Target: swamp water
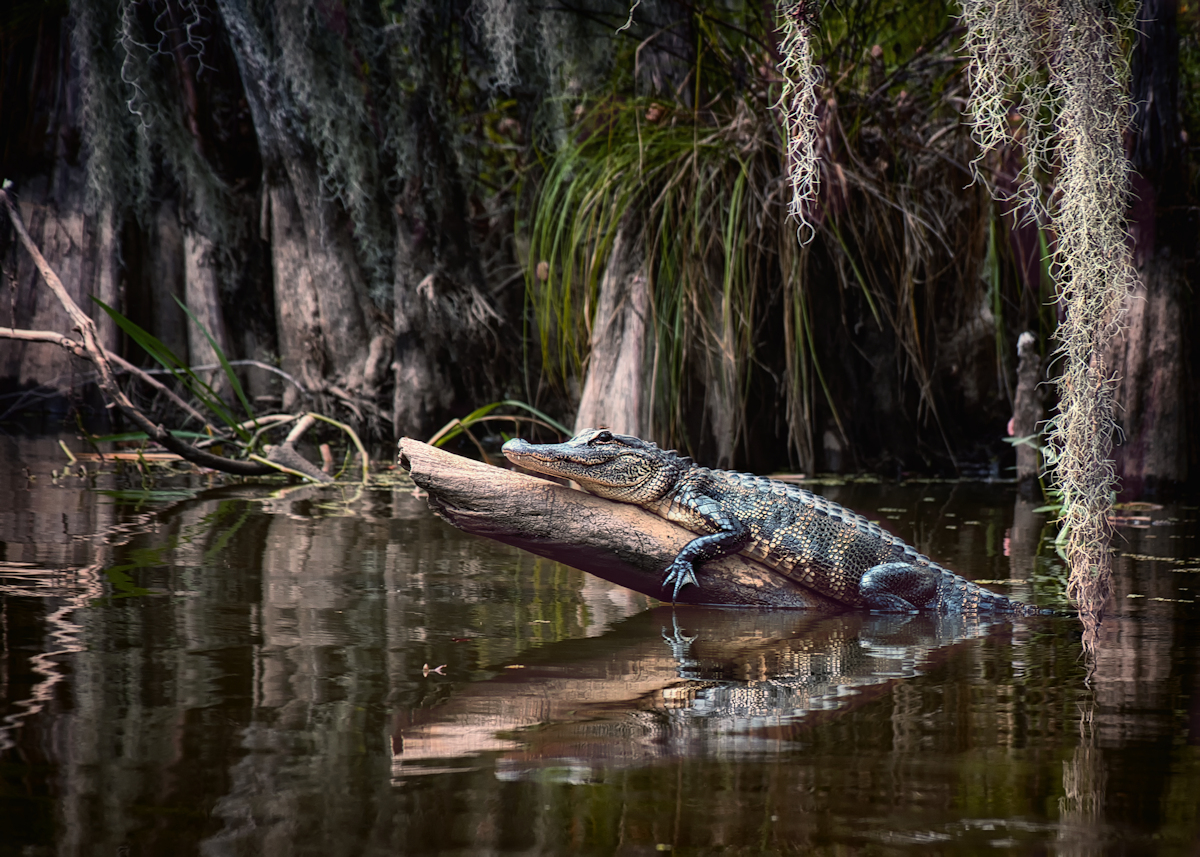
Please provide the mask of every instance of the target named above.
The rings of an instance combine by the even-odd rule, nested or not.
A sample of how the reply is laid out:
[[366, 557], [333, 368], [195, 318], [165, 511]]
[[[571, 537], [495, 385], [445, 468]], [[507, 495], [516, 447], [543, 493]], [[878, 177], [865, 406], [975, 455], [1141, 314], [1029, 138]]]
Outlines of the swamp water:
[[[1082, 656], [1078, 621], [1060, 616], [986, 623], [908, 617], [672, 608], [566, 567], [457, 531], [435, 517], [410, 488], [209, 488], [203, 476], [160, 477], [144, 491], [135, 466], [67, 465], [56, 439], [6, 439], [0, 450], [0, 855], [801, 854], [1200, 854], [1200, 641], [1194, 597], [1200, 578], [1195, 508], [1180, 505], [1139, 513], [1118, 530], [1115, 590], [1092, 665]], [[1004, 485], [853, 483], [816, 489], [876, 520], [960, 573], [1045, 605], [1060, 596], [1042, 517]]]

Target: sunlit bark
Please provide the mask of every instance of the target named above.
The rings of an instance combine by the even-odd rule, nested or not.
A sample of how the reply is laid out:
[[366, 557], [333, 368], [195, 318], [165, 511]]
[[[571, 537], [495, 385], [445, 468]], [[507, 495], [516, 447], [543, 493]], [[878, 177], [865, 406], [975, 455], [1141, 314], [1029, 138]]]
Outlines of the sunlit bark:
[[576, 431], [603, 426], [619, 433], [642, 437], [650, 436], [649, 412], [651, 375], [645, 352], [650, 333], [650, 290], [644, 263], [644, 251], [639, 245], [635, 218], [626, 218], [616, 236], [599, 288], [598, 304], [593, 324], [591, 347], [575, 424]]

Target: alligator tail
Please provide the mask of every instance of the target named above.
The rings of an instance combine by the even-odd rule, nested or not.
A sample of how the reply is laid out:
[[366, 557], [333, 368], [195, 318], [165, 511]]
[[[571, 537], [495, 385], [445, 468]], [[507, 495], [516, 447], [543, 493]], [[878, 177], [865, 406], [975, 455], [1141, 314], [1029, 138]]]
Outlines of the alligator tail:
[[939, 568], [941, 579], [938, 585], [938, 607], [945, 612], [969, 614], [998, 614], [1038, 615], [1043, 612], [1038, 608], [986, 589], [948, 570]]

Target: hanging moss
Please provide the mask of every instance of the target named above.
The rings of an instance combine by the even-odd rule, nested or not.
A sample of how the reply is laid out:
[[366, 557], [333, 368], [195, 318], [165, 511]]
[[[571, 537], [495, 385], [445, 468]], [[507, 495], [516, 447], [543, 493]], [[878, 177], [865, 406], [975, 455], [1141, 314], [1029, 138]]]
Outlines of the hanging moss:
[[263, 14], [273, 33], [280, 66], [307, 141], [311, 144], [320, 167], [321, 192], [339, 203], [353, 222], [353, 241], [373, 300], [381, 306], [391, 302], [394, 237], [386, 190], [389, 184], [381, 160], [384, 154], [383, 106], [377, 100], [392, 93], [383, 16], [368, 4], [325, 5], [315, 4], [267, 4]]
[[819, 82], [819, 71], [813, 63], [811, 37], [815, 21], [814, 5], [807, 0], [781, 0], [779, 5], [780, 55], [780, 72], [783, 79], [778, 107], [782, 113], [786, 145], [786, 162], [792, 193], [788, 205], [789, 215], [797, 222], [797, 234], [801, 241], [811, 240], [816, 231], [809, 221], [818, 191], [819, 169], [817, 154], [818, 132], [816, 114], [817, 86]]
[[[1126, 301], [1135, 283], [1126, 215], [1130, 197], [1128, 164], [1122, 139], [1130, 120], [1126, 64], [1120, 40], [1129, 22], [1111, 19], [1106, 4], [1093, 0], [1056, 0], [1037, 6], [1020, 2], [971, 2], [964, 3], [973, 71], [973, 112], [979, 140], [986, 148], [1024, 143], [1026, 156], [1020, 200], [1035, 211], [1048, 211], [1052, 235], [1051, 268], [1064, 314], [1057, 333], [1061, 363], [1058, 413], [1049, 421], [1048, 436], [1054, 483], [1061, 496], [1065, 554], [1071, 569], [1071, 591], [1085, 613], [1097, 617], [1107, 592], [1110, 561], [1108, 517], [1116, 485], [1111, 457], [1114, 427], [1113, 396], [1115, 381], [1103, 359], [1119, 328]], [[1050, 176], [1050, 186], [1038, 184], [1039, 173]], [[1019, 118], [1011, 117], [1011, 104], [1019, 105]], [[1032, 207], [1033, 199], [1050, 201]]]

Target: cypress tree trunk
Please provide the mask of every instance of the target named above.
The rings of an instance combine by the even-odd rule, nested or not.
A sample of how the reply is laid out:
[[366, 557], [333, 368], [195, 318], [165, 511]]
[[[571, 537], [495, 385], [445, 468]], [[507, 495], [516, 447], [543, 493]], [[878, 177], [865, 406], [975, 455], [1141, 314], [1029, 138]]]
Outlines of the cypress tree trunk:
[[[1014, 397], [1014, 413], [1011, 425], [1013, 436], [1020, 438], [1036, 436], [1043, 417], [1043, 410], [1038, 393], [1038, 386], [1042, 380], [1042, 359], [1037, 350], [1036, 336], [1031, 332], [1023, 332], [1018, 339], [1018, 360], [1017, 381]], [[1031, 444], [1023, 443], [1016, 447], [1016, 473], [1019, 489], [1023, 496], [1032, 497], [1037, 492], [1041, 465], [1041, 452]]]
[[604, 425], [618, 433], [644, 437], [650, 436], [648, 377], [645, 350], [649, 328], [650, 294], [644, 263], [644, 252], [638, 242], [639, 229], [636, 217], [627, 216], [618, 231], [601, 281], [588, 361], [575, 427], [576, 431]]
[[[346, 215], [323, 194], [314, 151], [305, 135], [279, 68], [268, 53], [267, 40], [243, 0], [219, 0], [218, 6], [231, 37], [260, 148], [270, 206], [270, 227], [277, 330], [283, 368], [311, 390], [331, 392], [341, 398], [363, 403], [377, 395], [383, 349], [374, 342], [385, 335], [382, 316], [373, 308], [350, 240]], [[295, 23], [305, 14], [298, 3], [281, 3], [275, 10], [275, 20], [281, 28]], [[294, 392], [285, 392], [285, 407], [293, 403]]]
[[[58, 271], [72, 298], [90, 314], [102, 313], [86, 296], [98, 293], [89, 277], [91, 254], [80, 252], [94, 243], [88, 217], [84, 212], [83, 179], [75, 170], [63, 169], [55, 182], [38, 182], [15, 188], [19, 208], [33, 239], [50, 265]], [[71, 320], [53, 297], [41, 288], [40, 276], [32, 261], [15, 240], [6, 254], [6, 272], [18, 286], [13, 298], [4, 302], [0, 323], [17, 328], [69, 331]], [[0, 376], [13, 379], [19, 385], [55, 384], [55, 379], [68, 377], [81, 365], [65, 349], [3, 341], [0, 345]], [[7, 240], [15, 234], [6, 226], [3, 231]]]
[[431, 336], [440, 326], [433, 295], [434, 274], [422, 275], [419, 263], [419, 242], [404, 215], [397, 215], [397, 248], [394, 285], [394, 373], [393, 422], [398, 434], [429, 438], [437, 429], [437, 422], [453, 402], [454, 384], [443, 368]]
[[1152, 496], [1188, 479], [1187, 418], [1184, 395], [1185, 351], [1181, 320], [1186, 316], [1181, 298], [1188, 287], [1180, 258], [1160, 249], [1141, 267], [1138, 285], [1131, 297], [1125, 327], [1108, 360], [1120, 380], [1115, 399], [1124, 437], [1113, 453], [1123, 494], [1131, 497]]
[[188, 353], [189, 322], [175, 299], [186, 302], [184, 287], [186, 271], [183, 228], [180, 220], [177, 200], [165, 200], [156, 207], [150, 227], [147, 232], [140, 277], [134, 287], [136, 292], [128, 296], [129, 316], [152, 333], [178, 356]]
[[1146, 0], [1141, 7], [1138, 23], [1139, 39], [1134, 51], [1132, 89], [1135, 112], [1132, 161], [1139, 174], [1135, 179], [1135, 199], [1130, 219], [1140, 280], [1129, 302], [1125, 328], [1107, 357], [1119, 381], [1116, 410], [1125, 436], [1113, 454], [1124, 494], [1132, 497], [1152, 495], [1189, 479], [1188, 443], [1189, 432], [1185, 377], [1191, 359], [1183, 331], [1189, 322], [1187, 265], [1195, 256], [1194, 232], [1179, 211], [1186, 203], [1183, 190], [1188, 186], [1179, 123], [1179, 39], [1176, 27], [1178, 0]]
[[[229, 339], [220, 303], [220, 288], [215, 257], [217, 248], [213, 240], [193, 224], [184, 227], [183, 237], [184, 259], [184, 302], [203, 330], [189, 318], [186, 327], [188, 350], [188, 362], [193, 366], [218, 364], [217, 352], [204, 332], [206, 330], [223, 354], [231, 354]], [[221, 390], [223, 374], [220, 370], [210, 370], [204, 374], [215, 389]]]
[[[286, 177], [281, 177], [268, 170], [264, 176], [265, 189], [269, 202], [271, 254], [278, 342], [283, 369], [296, 378], [308, 389], [319, 389], [325, 371], [326, 355], [320, 341], [320, 307], [311, 272], [307, 264], [307, 252], [303, 220], [294, 192]], [[290, 386], [284, 391], [283, 406], [286, 411], [297, 407], [298, 390]]]
[[[119, 340], [116, 326], [90, 297], [94, 296], [110, 306], [121, 306], [118, 278], [119, 257], [113, 208], [105, 205], [96, 213], [88, 213], [83, 194], [84, 181], [80, 170], [63, 167], [56, 182], [36, 182], [18, 189], [21, 213], [48, 263], [61, 274], [71, 298], [98, 324], [98, 339], [105, 348], [115, 350]], [[59, 304], [42, 287], [38, 271], [29, 256], [15, 242], [4, 267], [17, 287], [15, 293], [0, 312], [0, 323], [7, 327], [68, 332], [73, 328], [70, 320]], [[84, 366], [64, 349], [0, 340], [0, 376], [23, 386], [45, 384], [64, 390], [75, 385], [69, 378]]]
[[[117, 240], [117, 215], [111, 202], [105, 202], [95, 215], [87, 218], [86, 236], [89, 240], [84, 262], [85, 270], [84, 285], [91, 283], [94, 296], [110, 307], [120, 307], [123, 303], [120, 292], [118, 247]], [[106, 313], [93, 305], [92, 316], [97, 325], [98, 340], [103, 347], [115, 353], [119, 343], [118, 329], [115, 322]]]
[[[500, 318], [489, 290], [478, 246], [473, 238], [469, 202], [462, 167], [450, 145], [456, 138], [452, 119], [447, 112], [448, 79], [456, 75], [456, 47], [445, 38], [446, 21], [439, 18], [454, 12], [428, 2], [412, 8], [411, 51], [421, 60], [408, 69], [413, 90], [396, 111], [396, 121], [403, 124], [408, 157], [403, 189], [395, 208], [396, 234], [393, 291], [394, 378], [393, 421], [397, 436], [429, 437], [448, 417], [453, 406], [464, 412], [497, 397], [498, 377], [518, 353], [516, 333], [510, 330], [502, 338], [494, 333]], [[402, 80], [405, 72], [396, 68], [392, 76]]]

